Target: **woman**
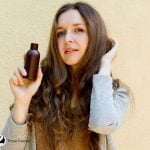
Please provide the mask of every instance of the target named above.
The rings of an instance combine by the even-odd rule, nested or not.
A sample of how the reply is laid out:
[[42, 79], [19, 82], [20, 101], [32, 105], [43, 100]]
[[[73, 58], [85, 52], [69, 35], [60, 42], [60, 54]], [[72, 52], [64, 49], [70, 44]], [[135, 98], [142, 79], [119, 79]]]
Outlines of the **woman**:
[[96, 10], [86, 3], [79, 2], [72, 4], [67, 4], [61, 7], [57, 12], [52, 27], [48, 51], [46, 56], [41, 63], [41, 68], [39, 68], [37, 80], [33, 82], [23, 78], [26, 74], [26, 70], [22, 67], [19, 67], [9, 81], [12, 92], [14, 95], [14, 104], [9, 117], [2, 134], [8, 138], [24, 140], [24, 142], [12, 143], [8, 142], [2, 149], [6, 149], [33, 150], [35, 149], [40, 150], [42, 149], [49, 150], [114, 150], [110, 135], [115, 130], [120, 126], [122, 120], [128, 104], [128, 92], [125, 87], [121, 87], [120, 82], [116, 82], [112, 80], [111, 71], [111, 65], [117, 53], [118, 47], [118, 43], [112, 39], [108, 37], [107, 31], [103, 20]]

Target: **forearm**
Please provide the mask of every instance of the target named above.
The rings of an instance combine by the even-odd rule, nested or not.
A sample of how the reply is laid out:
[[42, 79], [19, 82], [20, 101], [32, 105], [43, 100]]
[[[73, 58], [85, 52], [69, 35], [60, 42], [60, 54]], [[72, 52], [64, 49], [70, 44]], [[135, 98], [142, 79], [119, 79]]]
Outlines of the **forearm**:
[[16, 102], [16, 99], [14, 105], [12, 112], [11, 111], [12, 118], [16, 124], [21, 125], [25, 123], [26, 122], [26, 118], [28, 113], [28, 110], [29, 106], [23, 106], [19, 103]]

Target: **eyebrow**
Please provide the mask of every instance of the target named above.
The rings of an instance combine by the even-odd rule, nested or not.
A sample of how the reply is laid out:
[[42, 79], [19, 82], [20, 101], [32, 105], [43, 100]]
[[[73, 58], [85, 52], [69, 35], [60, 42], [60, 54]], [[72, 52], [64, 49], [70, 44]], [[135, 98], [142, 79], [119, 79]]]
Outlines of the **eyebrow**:
[[[77, 23], [75, 24], [72, 25], [74, 26], [84, 25], [86, 24]], [[64, 28], [60, 26], [56, 28], [58, 29], [56, 30], [62, 29]]]

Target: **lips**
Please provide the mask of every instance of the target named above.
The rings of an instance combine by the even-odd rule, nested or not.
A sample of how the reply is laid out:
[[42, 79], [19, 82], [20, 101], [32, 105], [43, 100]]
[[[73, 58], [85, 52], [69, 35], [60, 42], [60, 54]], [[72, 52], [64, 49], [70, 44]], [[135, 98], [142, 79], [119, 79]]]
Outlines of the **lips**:
[[66, 48], [64, 52], [66, 54], [71, 54], [77, 51], [78, 51], [78, 49]]

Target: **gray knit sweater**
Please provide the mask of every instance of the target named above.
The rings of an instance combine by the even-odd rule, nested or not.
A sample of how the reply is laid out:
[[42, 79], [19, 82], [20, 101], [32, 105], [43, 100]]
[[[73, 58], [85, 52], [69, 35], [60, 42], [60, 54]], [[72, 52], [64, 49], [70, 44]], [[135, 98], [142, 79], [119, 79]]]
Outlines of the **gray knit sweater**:
[[[112, 77], [108, 75], [104, 75], [96, 74], [93, 77], [93, 85], [91, 97], [90, 111], [89, 124], [88, 123], [89, 130], [91, 130], [95, 132], [100, 134], [100, 139], [99, 144], [100, 150], [116, 150], [113, 144], [111, 137], [111, 133], [113, 132], [120, 127], [122, 121], [124, 117], [125, 112], [126, 112], [129, 100], [129, 98], [127, 94], [127, 89], [123, 87], [117, 88], [119, 89], [114, 90], [112, 84]], [[32, 136], [31, 140], [27, 140], [27, 122], [23, 125], [17, 125], [13, 120], [10, 112], [10, 114], [6, 123], [2, 131], [1, 135], [4, 135], [6, 138], [6, 143], [4, 146], [0, 147], [0, 150], [36, 150], [36, 142], [34, 125], [33, 124], [33, 129]]]

